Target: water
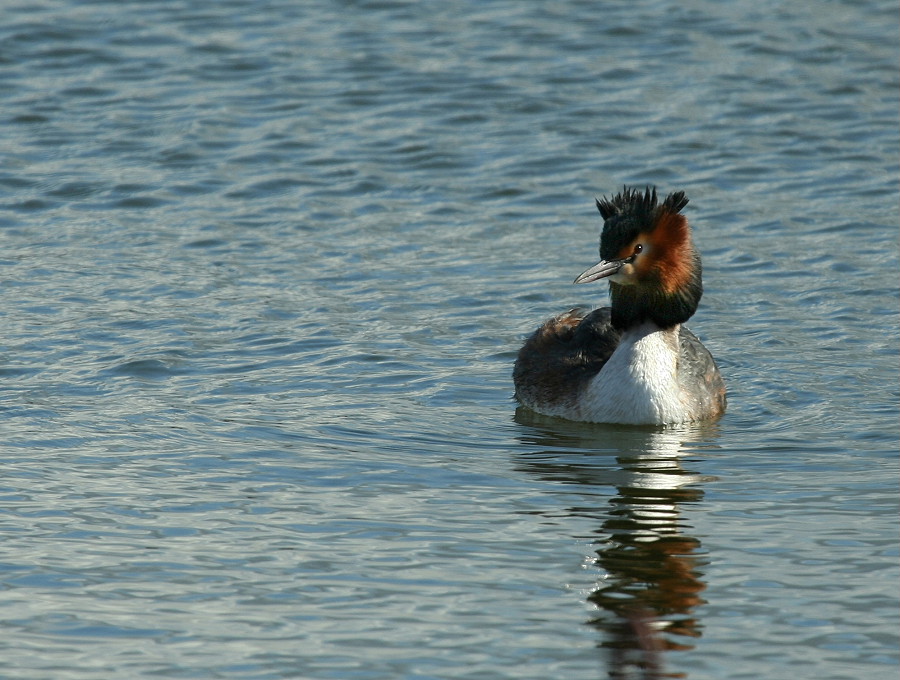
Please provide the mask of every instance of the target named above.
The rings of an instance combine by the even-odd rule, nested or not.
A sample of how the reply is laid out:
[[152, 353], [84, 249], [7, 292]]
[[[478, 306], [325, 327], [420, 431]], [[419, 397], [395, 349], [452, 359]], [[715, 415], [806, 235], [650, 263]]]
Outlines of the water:
[[[693, 680], [755, 678], [886, 679], [897, 675], [897, 41], [895, 7], [887, 2], [581, 3], [234, 2], [28, 2], [0, 8], [0, 81], [2, 273], [0, 551], [0, 677], [22, 679], [165, 678], [571, 678], [636, 677], [635, 660]], [[729, 387], [729, 411], [718, 424], [665, 430], [580, 425], [536, 418], [513, 404], [510, 371], [520, 341], [545, 317], [575, 305], [603, 303], [603, 289], [569, 283], [595, 259], [599, 219], [591, 202], [627, 183], [685, 190], [704, 263], [706, 294], [690, 325], [718, 359]], [[658, 653], [635, 652], [635, 631], [664, 645]]]

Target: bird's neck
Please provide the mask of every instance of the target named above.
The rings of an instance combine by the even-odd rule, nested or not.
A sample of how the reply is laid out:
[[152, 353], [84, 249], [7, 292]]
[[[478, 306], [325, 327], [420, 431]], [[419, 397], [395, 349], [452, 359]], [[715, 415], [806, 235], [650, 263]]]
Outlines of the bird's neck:
[[672, 292], [666, 292], [660, 285], [629, 285], [610, 283], [611, 308], [611, 320], [614, 327], [621, 331], [650, 322], [662, 329], [672, 328], [688, 320], [695, 312], [702, 294], [702, 284], [698, 273], [688, 284]]

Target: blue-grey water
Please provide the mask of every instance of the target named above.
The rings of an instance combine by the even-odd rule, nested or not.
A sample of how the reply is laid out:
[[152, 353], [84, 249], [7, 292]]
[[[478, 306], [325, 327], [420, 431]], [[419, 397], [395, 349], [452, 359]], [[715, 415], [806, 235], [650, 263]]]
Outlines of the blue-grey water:
[[[887, 1], [477, 2], [107, 1], [43, 0], [0, 4], [0, 678], [27, 680], [154, 678], [473, 679], [626, 678], [880, 680], [898, 672], [898, 92], [897, 6]], [[580, 304], [604, 304], [604, 286], [571, 286], [574, 276], [595, 261], [600, 220], [592, 201], [627, 184], [687, 192], [707, 290], [691, 326], [718, 359], [729, 388], [729, 411], [717, 424], [665, 429], [581, 425], [534, 417], [513, 403], [510, 373], [516, 349], [543, 318]]]

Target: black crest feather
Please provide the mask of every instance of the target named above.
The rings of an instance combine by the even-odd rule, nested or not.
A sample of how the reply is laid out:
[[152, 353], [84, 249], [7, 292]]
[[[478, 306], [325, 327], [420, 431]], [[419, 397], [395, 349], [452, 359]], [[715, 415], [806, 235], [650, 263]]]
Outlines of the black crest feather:
[[683, 191], [679, 191], [668, 194], [663, 204], [667, 209], [673, 213], [678, 213], [688, 204], [689, 200], [685, 195]]
[[[642, 190], [625, 186], [621, 192], [610, 198], [595, 199], [596, 207], [605, 221], [614, 216], [627, 213], [635, 216], [642, 215], [650, 215], [658, 206], [657, 188], [653, 186], [647, 186]], [[688, 204], [688, 200], [683, 191], [678, 191], [669, 194], [663, 202], [662, 206], [672, 212], [677, 213]]]

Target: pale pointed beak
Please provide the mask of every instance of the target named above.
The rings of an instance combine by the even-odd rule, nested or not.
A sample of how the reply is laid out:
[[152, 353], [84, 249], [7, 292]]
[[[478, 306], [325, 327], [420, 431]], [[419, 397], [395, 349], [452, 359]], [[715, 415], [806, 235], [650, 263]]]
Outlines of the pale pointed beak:
[[603, 260], [585, 271], [576, 278], [574, 282], [576, 284], [587, 283], [611, 276], [617, 273], [624, 264], [623, 260]]

